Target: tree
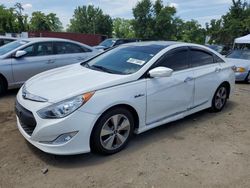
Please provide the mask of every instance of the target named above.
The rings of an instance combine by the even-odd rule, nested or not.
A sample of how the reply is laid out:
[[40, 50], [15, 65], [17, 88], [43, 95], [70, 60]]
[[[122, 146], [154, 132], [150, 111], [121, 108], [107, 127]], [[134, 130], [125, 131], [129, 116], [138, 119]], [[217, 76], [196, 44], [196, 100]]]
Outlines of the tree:
[[227, 14], [222, 16], [220, 19], [216, 20], [211, 20], [209, 24], [207, 22], [207, 33], [211, 38], [210, 43], [216, 43], [228, 45], [232, 45], [233, 42], [235, 38], [245, 35], [250, 33], [250, 4], [245, 1], [241, 0], [232, 0], [232, 5]]
[[154, 13], [152, 8], [152, 4], [150, 0], [141, 0], [143, 1], [139, 1], [133, 10], [134, 19], [133, 23], [133, 27], [134, 27], [136, 37], [142, 38], [145, 39], [150, 39], [154, 38], [154, 17], [153, 19]]
[[192, 21], [188, 21], [183, 24], [181, 40], [185, 42], [187, 42], [203, 44], [205, 43], [206, 31], [204, 28], [202, 28], [200, 24], [195, 20], [190, 20]]
[[113, 20], [113, 36], [119, 38], [134, 38], [135, 36], [135, 35], [132, 24], [132, 20], [129, 20], [120, 18], [116, 18], [114, 19]]
[[5, 6], [4, 5], [0, 5], [0, 21], [1, 19], [0, 26], [0, 33], [10, 32], [14, 32], [16, 31], [15, 24], [15, 19], [14, 8], [8, 8], [10, 9], [5, 8]]
[[62, 28], [62, 24], [59, 19], [56, 15], [57, 14], [51, 13], [47, 15], [39, 11], [35, 11], [37, 12], [33, 12], [32, 15], [30, 22], [30, 30], [33, 31], [61, 31], [63, 27]]
[[135, 32], [136, 36], [143, 39], [169, 40], [175, 38], [173, 34], [175, 28], [173, 22], [174, 24], [174, 16], [176, 13], [176, 9], [173, 7], [168, 6], [164, 6], [162, 0], [157, 0], [154, 4], [149, 0], [143, 0], [137, 3], [137, 4], [133, 10], [134, 20], [133, 25]]
[[81, 33], [91, 33], [95, 34], [96, 33], [111, 36], [112, 34], [112, 20], [110, 16], [105, 14], [104, 14], [102, 10], [98, 8], [96, 8], [92, 5], [88, 5], [90, 6], [83, 6], [81, 7], [79, 6], [75, 9], [73, 17], [70, 21], [69, 27], [68, 27], [67, 31]]

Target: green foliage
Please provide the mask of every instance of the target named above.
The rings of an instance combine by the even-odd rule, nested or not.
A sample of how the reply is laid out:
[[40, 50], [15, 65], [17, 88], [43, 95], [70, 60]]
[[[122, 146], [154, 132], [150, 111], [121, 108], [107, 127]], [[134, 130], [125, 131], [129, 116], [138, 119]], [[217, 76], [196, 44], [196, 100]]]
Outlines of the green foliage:
[[105, 15], [102, 10], [91, 5], [87, 6], [84, 6], [80, 7], [80, 6], [75, 9], [73, 17], [70, 21], [69, 27], [68, 27], [67, 31], [73, 32], [84, 33], [94, 33], [102, 34], [110, 36], [112, 35], [112, 20], [110, 16], [109, 15]]
[[63, 29], [62, 24], [56, 14], [52, 13], [46, 15], [43, 13], [39, 11], [37, 12], [33, 12], [30, 21], [28, 21], [28, 15], [24, 14], [23, 13], [23, 9], [24, 10], [21, 3], [16, 3], [14, 7], [12, 8], [6, 8], [2, 5], [0, 5], [0, 33], [6, 33], [4, 32], [15, 33], [20, 33], [22, 32], [31, 30], [32, 31], [60, 31]]
[[203, 28], [201, 26], [196, 20], [190, 20], [192, 21], [188, 21], [183, 24], [182, 29], [181, 41], [195, 43], [204, 44], [206, 35], [206, 30]]
[[211, 20], [209, 24], [207, 24], [207, 34], [212, 37], [211, 38], [209, 42], [211, 43], [215, 43], [228, 45], [232, 45], [233, 42], [235, 38], [245, 35], [250, 33], [250, 4], [245, 1], [241, 0], [232, 0], [232, 5], [228, 13], [217, 20]]
[[116, 18], [114, 19], [113, 20], [113, 37], [120, 38], [135, 38], [135, 35], [134, 30], [132, 24], [133, 20], [128, 20], [120, 18]]
[[199, 43], [203, 44], [205, 40], [205, 30], [199, 25], [197, 21], [191, 20], [193, 21], [184, 22], [181, 18], [175, 17], [176, 11], [175, 7], [168, 6], [164, 6], [162, 0], [156, 0], [154, 4], [149, 0], [143, 0], [138, 2], [136, 6], [133, 10], [134, 18], [133, 25], [135, 32], [135, 36], [143, 39], [166, 40], [179, 40], [187, 42]]
[[61, 31], [63, 27], [62, 28], [62, 24], [59, 19], [56, 15], [57, 14], [51, 13], [47, 15], [39, 11], [35, 11], [37, 12], [33, 12], [32, 15], [30, 22], [30, 30], [33, 31]]

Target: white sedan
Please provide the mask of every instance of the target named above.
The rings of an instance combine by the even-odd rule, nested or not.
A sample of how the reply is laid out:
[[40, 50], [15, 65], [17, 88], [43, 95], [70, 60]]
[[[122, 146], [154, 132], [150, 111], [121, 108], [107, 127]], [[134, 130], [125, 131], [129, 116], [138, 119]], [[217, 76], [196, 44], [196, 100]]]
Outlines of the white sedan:
[[226, 62], [222, 56], [209, 48], [200, 45], [172, 42], [142, 42], [122, 45], [80, 64], [71, 65], [41, 73], [27, 81], [17, 94], [16, 109], [18, 128], [23, 136], [32, 144], [45, 152], [60, 155], [78, 154], [92, 151], [105, 154], [113, 154], [123, 149], [128, 143], [133, 133], [137, 134], [208, 108], [215, 112], [222, 110], [234, 88], [235, 77], [231, 64]]

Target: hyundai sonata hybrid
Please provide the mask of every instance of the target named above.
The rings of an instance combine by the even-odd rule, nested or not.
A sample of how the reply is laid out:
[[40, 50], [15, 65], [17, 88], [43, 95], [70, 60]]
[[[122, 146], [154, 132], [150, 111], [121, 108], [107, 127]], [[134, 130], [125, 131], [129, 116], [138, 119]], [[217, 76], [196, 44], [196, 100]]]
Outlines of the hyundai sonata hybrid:
[[78, 154], [92, 151], [104, 154], [113, 154], [123, 149], [128, 143], [133, 133], [138, 134], [153, 128], [208, 108], [215, 112], [222, 110], [234, 88], [235, 77], [231, 64], [226, 62], [220, 54], [206, 47], [193, 44], [170, 42], [158, 42], [129, 43], [107, 51], [89, 60], [84, 62], [59, 68], [38, 74], [27, 81], [17, 94], [16, 106], [17, 122], [18, 128], [23, 136], [33, 145], [45, 152], [60, 155]]

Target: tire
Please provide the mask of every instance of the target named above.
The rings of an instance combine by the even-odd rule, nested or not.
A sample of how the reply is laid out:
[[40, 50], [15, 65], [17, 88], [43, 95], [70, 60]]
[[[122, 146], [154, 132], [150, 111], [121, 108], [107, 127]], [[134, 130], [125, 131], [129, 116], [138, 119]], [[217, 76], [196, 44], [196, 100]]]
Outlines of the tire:
[[90, 146], [92, 151], [101, 154], [108, 155], [116, 153], [122, 150], [128, 143], [133, 133], [134, 127], [134, 120], [132, 115], [131, 112], [124, 108], [113, 108], [102, 115], [98, 120], [93, 129], [90, 140]]
[[5, 93], [7, 89], [6, 84], [3, 79], [3, 78], [0, 77], [0, 96], [4, 94]]
[[250, 71], [244, 81], [245, 83], [249, 84], [250, 82]]
[[211, 109], [212, 112], [220, 112], [224, 107], [226, 105], [229, 93], [229, 91], [228, 87], [224, 84], [223, 84], [219, 86], [216, 91], [213, 97]]

